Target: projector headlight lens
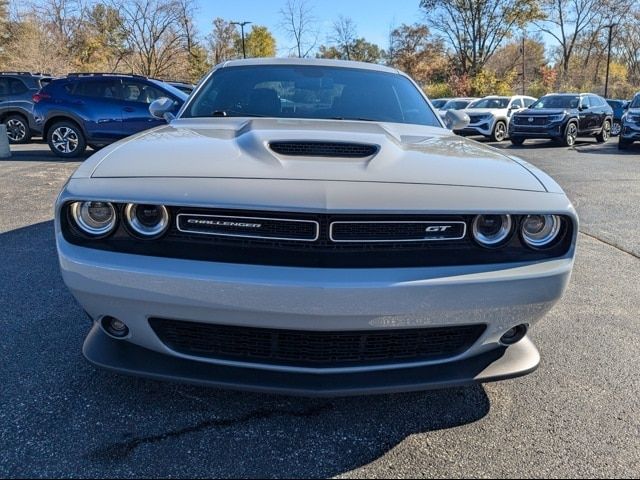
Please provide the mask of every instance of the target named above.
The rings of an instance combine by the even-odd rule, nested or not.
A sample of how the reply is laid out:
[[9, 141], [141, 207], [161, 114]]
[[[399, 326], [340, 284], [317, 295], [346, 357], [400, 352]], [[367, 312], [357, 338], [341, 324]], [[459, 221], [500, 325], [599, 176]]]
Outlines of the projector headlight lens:
[[113, 205], [107, 202], [90, 202], [76, 202], [72, 204], [70, 210], [72, 218], [81, 231], [90, 236], [97, 237], [106, 235], [114, 229], [117, 219], [116, 211]]
[[476, 241], [482, 245], [488, 247], [498, 246], [508, 238], [512, 229], [512, 220], [510, 215], [477, 215], [474, 220], [472, 227], [473, 235]]
[[522, 236], [526, 244], [534, 248], [543, 248], [550, 245], [557, 237], [561, 228], [561, 222], [559, 217], [555, 215], [529, 215], [522, 221]]
[[127, 224], [134, 233], [142, 237], [150, 238], [158, 236], [165, 232], [169, 225], [169, 214], [167, 209], [162, 205], [127, 204], [125, 208], [124, 214]]

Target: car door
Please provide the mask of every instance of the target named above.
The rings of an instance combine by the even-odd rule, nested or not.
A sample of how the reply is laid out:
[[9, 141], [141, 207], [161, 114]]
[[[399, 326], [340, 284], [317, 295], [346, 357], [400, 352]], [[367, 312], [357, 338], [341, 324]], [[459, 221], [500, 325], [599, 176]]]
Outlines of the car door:
[[152, 116], [149, 111], [149, 105], [157, 99], [164, 97], [170, 98], [170, 95], [150, 83], [136, 79], [123, 79], [123, 99], [124, 101], [122, 110], [123, 126], [128, 135], [140, 132], [166, 123], [164, 120], [158, 119]]
[[593, 129], [594, 120], [593, 116], [593, 112], [591, 108], [591, 104], [590, 100], [588, 96], [583, 96], [580, 101], [580, 105], [578, 114], [579, 126], [579, 130], [581, 134], [586, 134], [590, 133]]
[[608, 105], [604, 99], [595, 95], [590, 95], [591, 106], [594, 111], [594, 124], [593, 126], [594, 130], [599, 130], [602, 126], [606, 118], [608, 109]]
[[122, 126], [122, 114], [121, 83], [119, 78], [98, 77], [92, 78], [84, 78], [80, 77], [73, 89], [69, 102], [73, 111], [84, 120], [84, 127], [90, 141], [112, 141], [124, 137]]

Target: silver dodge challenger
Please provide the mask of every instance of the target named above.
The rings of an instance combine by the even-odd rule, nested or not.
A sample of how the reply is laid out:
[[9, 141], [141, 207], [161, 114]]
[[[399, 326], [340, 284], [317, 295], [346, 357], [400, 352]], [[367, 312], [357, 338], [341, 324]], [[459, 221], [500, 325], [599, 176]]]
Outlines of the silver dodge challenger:
[[465, 120], [453, 118], [448, 129], [417, 85], [402, 72], [382, 66], [343, 61], [270, 59], [233, 61], [219, 65], [206, 76], [174, 118], [172, 102], [162, 98], [151, 105], [152, 114], [169, 119], [168, 125], [135, 135], [101, 150], [82, 164], [65, 185], [56, 203], [56, 242], [64, 281], [93, 322], [82, 352], [91, 363], [116, 372], [224, 388], [313, 396], [331, 396], [421, 390], [508, 379], [535, 371], [541, 359], [527, 332], [561, 297], [570, 279], [579, 224], [574, 208], [557, 183], [539, 169], [509, 154], [454, 135], [449, 128], [460, 128]]

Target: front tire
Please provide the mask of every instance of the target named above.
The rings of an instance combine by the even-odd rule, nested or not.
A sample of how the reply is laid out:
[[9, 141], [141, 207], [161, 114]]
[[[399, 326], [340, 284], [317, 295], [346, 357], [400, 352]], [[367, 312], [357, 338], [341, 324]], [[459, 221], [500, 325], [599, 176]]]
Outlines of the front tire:
[[602, 130], [600, 134], [596, 135], [596, 139], [598, 143], [606, 143], [609, 139], [611, 135], [611, 122], [608, 120], [606, 120], [602, 128]]
[[578, 135], [578, 128], [576, 122], [570, 122], [565, 129], [565, 133], [561, 140], [561, 144], [564, 146], [570, 147], [574, 146]]
[[7, 134], [10, 144], [24, 144], [29, 142], [31, 138], [31, 133], [28, 122], [22, 115], [10, 115], [5, 122], [7, 129]]
[[62, 158], [75, 158], [80, 156], [85, 152], [87, 145], [83, 132], [77, 124], [69, 121], [56, 122], [48, 131], [47, 138], [48, 144], [52, 152], [56, 155]]
[[622, 130], [622, 126], [620, 121], [614, 120], [611, 130], [611, 135], [614, 136], [619, 136]]
[[505, 121], [497, 121], [495, 125], [492, 133], [490, 137], [491, 141], [496, 142], [501, 142], [506, 139], [507, 135], [507, 129]]

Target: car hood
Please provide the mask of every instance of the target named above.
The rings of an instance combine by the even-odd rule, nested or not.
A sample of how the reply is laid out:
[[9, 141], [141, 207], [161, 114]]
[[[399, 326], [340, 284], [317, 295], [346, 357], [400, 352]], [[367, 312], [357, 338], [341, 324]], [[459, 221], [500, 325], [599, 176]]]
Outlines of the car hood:
[[563, 114], [568, 114], [574, 111], [570, 109], [564, 109], [558, 108], [556, 109], [527, 109], [516, 113], [515, 115], [522, 116], [547, 116]]
[[[348, 121], [227, 118], [176, 120], [169, 125], [148, 131], [112, 145], [92, 157], [79, 168], [75, 177], [109, 178], [128, 177], [148, 178], [157, 177], [228, 178], [338, 181], [472, 186], [537, 191], [545, 191], [543, 185], [524, 163], [490, 147], [454, 135], [446, 129], [413, 125]], [[280, 155], [270, 149], [269, 144], [275, 141], [347, 142], [375, 145], [378, 153], [366, 158], [341, 158]]]

